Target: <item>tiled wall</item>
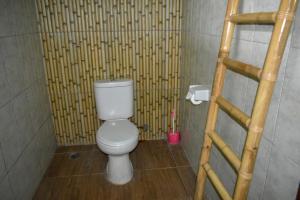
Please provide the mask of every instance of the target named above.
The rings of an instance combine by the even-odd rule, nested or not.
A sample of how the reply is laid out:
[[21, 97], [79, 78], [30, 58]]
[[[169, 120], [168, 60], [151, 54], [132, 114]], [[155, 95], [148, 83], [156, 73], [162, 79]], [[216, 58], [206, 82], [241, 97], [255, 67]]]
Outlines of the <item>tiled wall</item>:
[[[300, 11], [297, 12], [296, 22], [287, 46], [272, 101], [263, 137], [261, 143], [249, 196], [250, 200], [265, 199], [279, 200], [286, 199], [295, 199], [300, 177], [300, 136], [299, 132], [300, 106], [300, 39]], [[189, 84], [211, 84], [215, 67], [227, 1], [213, 0], [209, 1], [203, 0], [190, 0], [183, 2], [183, 17], [182, 60], [181, 71], [182, 75], [181, 82], [181, 98], [180, 102], [181, 114], [181, 131], [183, 135], [182, 141], [184, 149], [195, 171], [198, 167], [198, 160], [203, 139], [204, 128], [207, 114], [208, 104], [204, 103], [199, 106], [194, 106], [183, 98]], [[262, 67], [270, 36], [271, 26], [248, 26], [239, 26], [236, 32], [231, 51], [231, 57]], [[227, 72], [223, 95], [245, 112], [250, 114], [257, 83], [230, 72]], [[241, 155], [245, 135], [245, 131], [237, 125], [225, 114], [221, 112], [218, 118], [218, 126], [217, 130], [234, 151]], [[236, 175], [218, 151], [214, 148], [211, 160], [212, 165], [229, 191], [233, 192]], [[278, 8], [279, 0], [241, 0], [240, 12], [273, 11]], [[207, 183], [206, 192], [208, 199], [219, 199], [211, 185]]]
[[0, 17], [0, 200], [13, 199], [31, 199], [34, 192], [46, 169], [56, 147], [51, 118], [48, 96], [45, 81], [41, 47], [37, 26], [34, 0], [0, 0]]
[[44, 58], [47, 74], [47, 80], [53, 114], [56, 137], [59, 144], [84, 144], [95, 143], [95, 136], [101, 122], [96, 115], [95, 101], [93, 83], [96, 79], [116, 79], [129, 78], [134, 80], [134, 115], [132, 119], [139, 129], [141, 139], [163, 139], [170, 123], [170, 114], [173, 108], [179, 108], [179, 72], [181, 16], [181, 0], [161, 0], [157, 1], [141, 0], [98, 1], [78, 0], [65, 1], [55, 0], [37, 0], [44, 54]]

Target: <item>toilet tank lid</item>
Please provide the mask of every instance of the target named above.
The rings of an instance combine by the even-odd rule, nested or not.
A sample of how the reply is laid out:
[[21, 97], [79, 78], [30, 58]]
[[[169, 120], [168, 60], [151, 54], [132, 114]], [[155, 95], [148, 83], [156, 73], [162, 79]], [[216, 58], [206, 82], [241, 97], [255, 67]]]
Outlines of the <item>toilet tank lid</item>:
[[103, 87], [120, 87], [129, 86], [133, 84], [133, 81], [129, 79], [121, 79], [117, 80], [96, 80], [94, 83], [94, 87], [98, 87], [96, 88]]

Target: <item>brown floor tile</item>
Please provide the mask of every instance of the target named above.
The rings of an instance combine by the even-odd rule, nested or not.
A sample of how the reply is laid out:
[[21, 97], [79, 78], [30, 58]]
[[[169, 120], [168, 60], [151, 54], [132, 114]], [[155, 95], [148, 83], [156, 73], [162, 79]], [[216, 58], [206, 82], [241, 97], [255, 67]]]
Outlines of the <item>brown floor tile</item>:
[[40, 184], [37, 190], [33, 199], [36, 200], [45, 200], [62, 199], [66, 199], [63, 197], [69, 196], [70, 194], [69, 185], [70, 187], [71, 182], [71, 178], [67, 177], [57, 177], [53, 178], [44, 178], [43, 180]]
[[137, 183], [135, 187], [137, 187], [139, 192], [136, 193], [136, 199], [164, 199], [168, 200], [175, 199], [187, 199], [187, 194], [184, 189], [184, 187], [177, 173], [175, 168], [168, 168], [170, 169], [150, 170], [145, 170], [137, 172], [139, 174], [136, 183]]
[[46, 173], [47, 178], [48, 177], [65, 176], [78, 175], [89, 174], [91, 169], [91, 151], [84, 151], [80, 152], [77, 153], [79, 153], [79, 157], [75, 159], [69, 159], [70, 153], [55, 154], [53, 159]]
[[72, 152], [76, 152], [89, 151], [93, 150], [98, 147], [95, 145], [76, 145], [74, 146], [59, 146], [56, 151], [56, 153], [61, 153]]
[[189, 163], [181, 146], [179, 145], [168, 145], [171, 152], [173, 158], [176, 164], [176, 166], [189, 166]]
[[90, 173], [103, 173], [105, 171], [107, 162], [108, 160], [108, 156], [105, 154], [99, 149], [96, 149], [92, 151], [90, 157], [91, 165], [91, 169]]
[[[186, 164], [186, 160], [183, 152], [181, 148], [173, 146], [169, 148], [165, 141], [145, 141], [139, 143], [137, 148], [130, 155], [134, 168], [134, 176], [131, 182], [125, 185], [119, 186], [114, 185], [106, 181], [104, 173], [107, 161], [107, 156], [94, 146], [89, 148], [85, 147], [71, 147], [61, 148], [55, 155], [47, 171], [47, 173], [36, 192], [34, 200], [43, 199], [71, 199], [69, 200], [84, 199], [133, 200], [138, 200], [142, 199], [147, 200], [182, 200], [191, 199], [194, 188], [195, 176], [189, 166], [185, 167], [177, 167]], [[70, 153], [75, 151], [80, 153], [80, 157], [74, 160], [69, 158]]]
[[194, 195], [196, 180], [196, 176], [191, 167], [180, 167], [176, 168], [178, 174], [181, 180], [188, 195], [192, 197]]
[[141, 141], [133, 152], [131, 152], [130, 157], [134, 167], [134, 169], [154, 169], [161, 168], [174, 167], [175, 163], [165, 141], [157, 140], [159, 141]]
[[159, 170], [154, 170], [136, 171], [133, 180], [128, 184], [121, 186], [117, 186], [109, 183], [105, 178], [104, 174], [96, 174], [84, 176], [74, 176], [71, 178], [63, 178], [59, 177], [55, 178], [48, 178], [42, 182], [35, 196], [34, 200], [43, 199], [81, 199], [83, 200], [88, 199], [131, 200], [138, 200], [142, 199], [147, 200], [180, 200], [189, 199], [175, 169], [161, 169]]

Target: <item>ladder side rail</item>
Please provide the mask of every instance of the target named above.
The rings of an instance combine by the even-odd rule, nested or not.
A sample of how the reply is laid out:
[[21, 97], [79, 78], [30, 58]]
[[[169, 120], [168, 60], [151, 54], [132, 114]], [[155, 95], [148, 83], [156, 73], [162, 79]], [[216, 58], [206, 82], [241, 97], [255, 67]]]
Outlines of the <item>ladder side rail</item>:
[[208, 135], [208, 132], [216, 130], [215, 129], [217, 118], [218, 110], [218, 106], [216, 102], [216, 97], [220, 95], [224, 83], [226, 66], [222, 62], [225, 57], [228, 57], [233, 36], [235, 24], [228, 20], [231, 15], [236, 14], [238, 10], [239, 0], [229, 0], [227, 6], [222, 36], [221, 39], [221, 43], [219, 52], [218, 57], [218, 61], [215, 73], [210, 103], [208, 111], [208, 115], [205, 130], [204, 140], [201, 152], [199, 165], [199, 169], [197, 175], [197, 180], [196, 189], [194, 197], [195, 200], [202, 200], [204, 196], [205, 182], [207, 176], [206, 172], [204, 168], [204, 164], [208, 163], [210, 155], [212, 145], [212, 141]]
[[242, 156], [242, 160], [234, 193], [234, 200], [246, 199], [253, 173], [257, 152], [261, 138], [268, 110], [271, 100], [272, 94], [282, 58], [292, 23], [297, 3], [298, 0], [282, 0], [280, 4], [278, 15], [272, 35], [271, 41], [268, 49], [261, 77], [261, 81], [259, 84], [257, 91], [254, 105], [251, 118], [251, 121], [246, 140]]

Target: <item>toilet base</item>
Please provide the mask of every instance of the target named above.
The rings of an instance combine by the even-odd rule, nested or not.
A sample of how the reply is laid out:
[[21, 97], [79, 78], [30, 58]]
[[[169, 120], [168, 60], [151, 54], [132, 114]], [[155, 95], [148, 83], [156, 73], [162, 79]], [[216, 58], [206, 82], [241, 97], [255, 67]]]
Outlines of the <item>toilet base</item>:
[[132, 164], [129, 158], [129, 154], [124, 154], [122, 155], [108, 155], [109, 158], [108, 161], [106, 168], [106, 177], [108, 181], [114, 184], [118, 185], [122, 185], [127, 183], [132, 179], [133, 175], [133, 169]]

